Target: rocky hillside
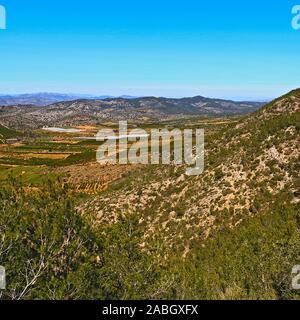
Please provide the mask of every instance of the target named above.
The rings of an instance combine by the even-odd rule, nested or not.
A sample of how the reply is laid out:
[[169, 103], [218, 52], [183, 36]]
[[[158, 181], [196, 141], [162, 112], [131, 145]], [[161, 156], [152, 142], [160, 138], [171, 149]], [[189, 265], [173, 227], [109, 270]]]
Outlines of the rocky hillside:
[[147, 120], [157, 121], [177, 117], [201, 115], [206, 116], [240, 115], [251, 112], [262, 106], [262, 103], [256, 102], [238, 102], [216, 99], [210, 99], [199, 96], [191, 98], [175, 99], [149, 97], [139, 98], [108, 98], [103, 100], [87, 99], [60, 102], [44, 107], [31, 109], [27, 106], [14, 106], [10, 111], [9, 107], [2, 107], [0, 110], [0, 123], [16, 128], [35, 128], [45, 126], [57, 126], [87, 124], [99, 124], [107, 121], [132, 120], [142, 121]]
[[281, 203], [299, 204], [300, 186], [300, 143], [299, 139], [300, 125], [300, 90], [296, 90], [270, 103], [266, 106], [213, 136], [209, 136], [206, 142], [205, 170], [202, 175], [195, 177], [185, 176], [183, 167], [148, 166], [122, 180], [111, 190], [80, 205], [79, 209], [83, 215], [89, 216], [94, 226], [116, 222], [122, 216], [129, 214], [138, 214], [139, 222], [144, 231], [144, 235], [140, 245], [151, 252], [153, 241], [173, 250], [177, 249], [183, 256], [187, 256], [194, 244], [215, 234], [226, 227], [235, 228], [246, 218], [265, 212], [269, 212], [279, 198]]

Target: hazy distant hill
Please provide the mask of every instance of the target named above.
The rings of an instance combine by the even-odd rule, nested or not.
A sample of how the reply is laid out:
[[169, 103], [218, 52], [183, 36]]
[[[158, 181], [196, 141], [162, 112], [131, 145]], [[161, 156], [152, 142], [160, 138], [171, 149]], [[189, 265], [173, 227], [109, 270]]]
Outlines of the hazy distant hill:
[[20, 104], [21, 105], [27, 105], [44, 106], [55, 103], [63, 101], [68, 101], [85, 98], [92, 98], [103, 99], [111, 97], [109, 96], [99, 96], [95, 97], [91, 95], [81, 95], [71, 94], [49, 93], [34, 93], [32, 94], [7, 95], [0, 95], [0, 106], [16, 105]]
[[[26, 105], [47, 106], [47, 105], [59, 102], [68, 101], [79, 99], [100, 99], [100, 100], [109, 98], [113, 98], [113, 96], [105, 95], [100, 95], [102, 96], [97, 95], [79, 94], [71, 94], [49, 93], [32, 93], [34, 94], [29, 94], [7, 95], [0, 95], [0, 106], [17, 105], [17, 104]], [[136, 97], [134, 97], [125, 95], [120, 97], [126, 99], [132, 99]]]
[[[264, 104], [260, 102], [239, 102], [227, 100], [206, 98], [201, 96], [179, 99], [169, 98], [146, 97], [138, 98], [109, 98], [101, 100], [99, 99], [79, 99], [54, 103], [37, 109], [31, 110], [24, 106], [23, 108], [19, 104], [17, 112], [18, 117], [7, 108], [2, 108], [2, 112], [0, 112], [0, 122], [10, 126], [19, 128], [26, 127], [34, 128], [46, 125], [71, 125], [83, 123], [86, 124], [95, 124], [107, 121], [130, 120], [161, 120], [173, 117], [198, 115], [209, 116], [215, 116], [238, 115], [248, 113], [254, 111]], [[62, 99], [62, 96], [57, 96], [56, 99]]]

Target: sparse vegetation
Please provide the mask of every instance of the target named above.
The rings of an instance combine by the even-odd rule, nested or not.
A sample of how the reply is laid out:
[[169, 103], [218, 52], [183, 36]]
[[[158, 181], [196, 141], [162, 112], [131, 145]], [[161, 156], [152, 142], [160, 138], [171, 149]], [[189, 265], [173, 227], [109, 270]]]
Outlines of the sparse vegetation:
[[[185, 166], [109, 166], [103, 168], [91, 163], [95, 156], [96, 143], [85, 142], [63, 141], [53, 142], [51, 134], [23, 140], [21, 145], [1, 145], [0, 153], [9, 155], [0, 159], [0, 208], [0, 264], [7, 268], [8, 290], [1, 293], [4, 299], [190, 299], [300, 299], [299, 293], [290, 288], [292, 266], [300, 263], [300, 209], [299, 205], [300, 181], [299, 153], [300, 90], [281, 97], [253, 114], [241, 118], [227, 119], [219, 125], [209, 118], [210, 131], [206, 138], [206, 165], [204, 174], [197, 177], [185, 176]], [[29, 153], [54, 154], [68, 152], [66, 159], [36, 158], [25, 159], [20, 156]], [[166, 127], [181, 123], [183, 127], [198, 126], [200, 119], [190, 118], [185, 122], [165, 122]]]

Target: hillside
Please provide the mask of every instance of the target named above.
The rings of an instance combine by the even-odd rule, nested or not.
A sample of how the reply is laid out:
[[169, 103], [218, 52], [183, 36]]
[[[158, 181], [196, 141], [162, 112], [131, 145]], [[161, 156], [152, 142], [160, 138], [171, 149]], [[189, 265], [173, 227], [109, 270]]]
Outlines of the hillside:
[[81, 124], [89, 124], [94, 125], [109, 121], [130, 120], [143, 122], [148, 120], [157, 121], [189, 116], [222, 116], [239, 115], [251, 112], [262, 106], [261, 102], [238, 102], [226, 100], [214, 99], [206, 98], [199, 96], [198, 97], [178, 99], [148, 97], [140, 98], [108, 98], [103, 100], [91, 99], [83, 99], [71, 101], [65, 101], [56, 103], [40, 108], [35, 108], [32, 110], [26, 106], [23, 107], [19, 106], [15, 112], [10, 112], [9, 107], [2, 107], [0, 114], [0, 122], [8, 126], [16, 128], [36, 128], [44, 126], [69, 126]]
[[0, 143], [2, 143], [6, 140], [4, 139], [15, 138], [21, 136], [22, 134], [14, 130], [8, 128], [4, 126], [0, 125]]
[[[300, 254], [299, 150], [300, 90], [295, 90], [247, 116], [229, 121], [216, 130], [208, 131], [206, 138], [206, 156], [204, 173], [197, 177], [185, 176], [185, 167], [157, 166], [104, 166], [95, 163], [96, 144], [83, 140], [79, 144], [60, 140], [33, 139], [18, 146], [3, 147], [1, 171], [0, 203], [2, 210], [0, 221], [4, 234], [0, 239], [0, 264], [7, 267], [8, 289], [0, 294], [0, 298], [13, 299], [194, 299], [299, 299], [299, 291], [291, 290], [291, 271], [294, 264], [299, 264]], [[104, 188], [96, 189], [94, 183], [99, 178], [107, 178]], [[30, 157], [38, 154], [45, 157], [47, 161]], [[66, 151], [70, 157], [56, 158]], [[185, 126], [190, 121], [178, 122]], [[73, 182], [67, 183], [73, 175]], [[116, 176], [109, 180], [109, 175]]]
[[235, 228], [248, 218], [271, 209], [279, 198], [289, 204], [299, 204], [299, 165], [300, 145], [299, 141], [300, 119], [300, 90], [295, 90], [271, 103], [228, 128], [208, 138], [206, 142], [206, 151], [205, 170], [203, 174], [197, 177], [189, 177], [184, 174], [184, 168], [158, 166], [149, 166], [116, 185], [113, 191], [113, 197], [109, 192], [83, 203], [80, 208], [83, 215], [89, 215], [93, 225], [108, 224], [119, 219], [120, 215], [129, 214], [137, 215], [144, 234], [141, 245], [151, 251], [152, 241], [157, 241], [186, 257], [195, 244], [216, 234], [224, 228]]

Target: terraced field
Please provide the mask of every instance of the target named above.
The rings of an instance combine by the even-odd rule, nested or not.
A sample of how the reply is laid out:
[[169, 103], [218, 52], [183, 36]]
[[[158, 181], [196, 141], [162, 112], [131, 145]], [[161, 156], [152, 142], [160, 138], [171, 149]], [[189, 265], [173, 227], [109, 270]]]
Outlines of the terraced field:
[[[108, 128], [118, 131], [118, 123], [107, 123], [100, 126], [88, 126], [83, 125], [75, 127], [82, 132], [71, 133], [53, 132], [41, 129], [34, 130], [27, 134], [4, 127], [1, 130], [3, 138], [0, 144], [0, 180], [2, 184], [7, 180], [9, 175], [20, 179], [27, 184], [37, 186], [47, 179], [59, 178], [69, 185], [77, 192], [82, 192], [88, 194], [93, 194], [101, 192], [105, 190], [115, 181], [127, 175], [132, 171], [137, 170], [141, 166], [133, 165], [108, 165], [104, 166], [96, 163], [96, 151], [101, 142], [97, 142], [94, 138], [99, 129]], [[131, 123], [127, 126], [129, 130], [134, 129], [138, 127], [149, 132], [154, 128], [165, 128], [169, 129], [178, 128], [182, 129], [200, 127], [206, 129], [206, 134], [208, 135], [225, 127], [238, 120], [234, 118], [217, 119], [199, 118], [195, 117], [184, 120], [168, 121], [160, 123], [151, 123], [139, 125], [138, 123]], [[6, 138], [16, 138], [20, 141], [10, 144], [6, 143]]]

